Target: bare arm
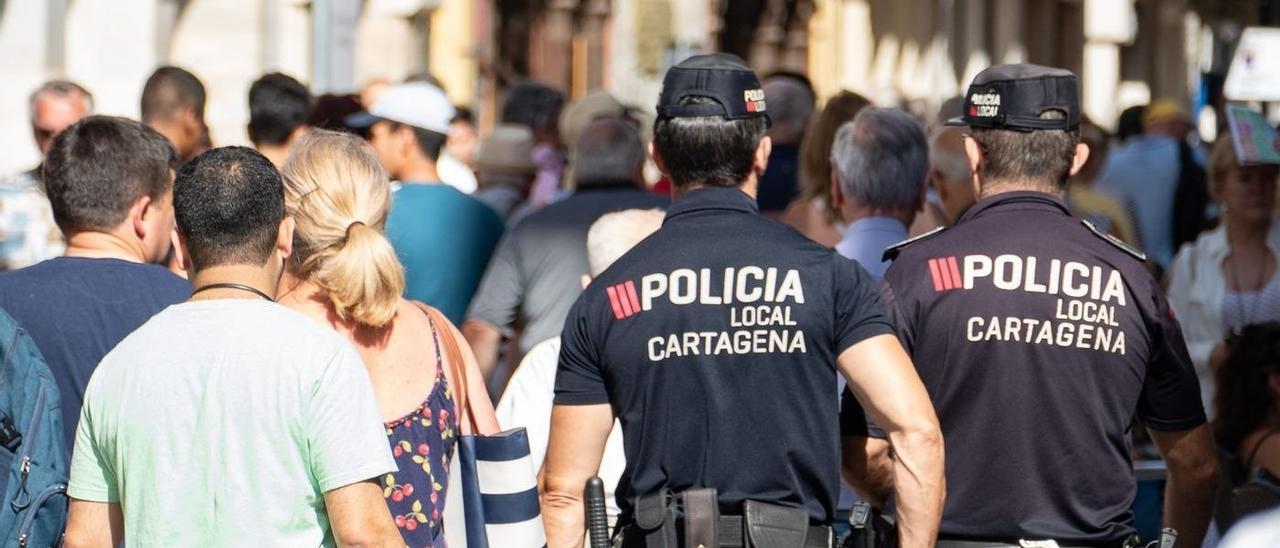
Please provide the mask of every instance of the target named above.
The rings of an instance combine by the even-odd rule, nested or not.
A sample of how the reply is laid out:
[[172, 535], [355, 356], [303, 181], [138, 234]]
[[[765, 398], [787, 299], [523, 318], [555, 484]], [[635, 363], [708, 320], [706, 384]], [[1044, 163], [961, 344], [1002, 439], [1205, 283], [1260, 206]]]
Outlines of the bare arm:
[[585, 533], [584, 512], [582, 494], [587, 480], [597, 473], [613, 422], [612, 410], [608, 404], [590, 405], [554, 405], [552, 413], [549, 444], [544, 465], [539, 474], [539, 492], [541, 496], [541, 508], [549, 548], [578, 547], [582, 545]]
[[474, 354], [479, 371], [484, 379], [488, 381], [494, 372], [502, 339], [502, 335], [495, 327], [484, 321], [473, 319], [466, 319], [461, 326], [461, 332]]
[[92, 502], [73, 498], [70, 503], [67, 525], [62, 545], [68, 548], [112, 548], [120, 545], [124, 531], [122, 510], [119, 503]]
[[945, 496], [944, 449], [939, 423], [928, 395], [910, 360], [896, 337], [889, 335], [879, 335], [862, 341], [848, 348], [838, 357], [838, 365], [855, 395], [873, 421], [885, 430], [894, 453], [894, 490], [899, 522], [900, 547], [907, 548], [932, 546], [937, 536]]
[[842, 438], [842, 477], [858, 495], [877, 509], [883, 509], [885, 502], [894, 489], [894, 464], [889, 443], [882, 438], [846, 436]]
[[404, 542], [395, 525], [377, 482], [371, 479], [335, 489], [324, 494], [325, 503], [335, 540], [339, 546], [356, 548], [373, 547], [404, 547]]
[[1185, 431], [1167, 431], [1149, 430], [1152, 439], [1165, 459], [1169, 474], [1163, 511], [1165, 526], [1178, 530], [1177, 547], [1200, 547], [1213, 512], [1215, 496], [1219, 480], [1216, 451], [1208, 424]]

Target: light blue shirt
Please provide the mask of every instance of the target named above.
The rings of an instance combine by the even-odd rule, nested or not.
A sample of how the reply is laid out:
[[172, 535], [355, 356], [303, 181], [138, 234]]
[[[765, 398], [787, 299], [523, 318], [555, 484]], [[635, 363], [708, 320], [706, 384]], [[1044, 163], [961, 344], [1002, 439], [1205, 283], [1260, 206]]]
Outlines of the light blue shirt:
[[[1139, 233], [1140, 242], [1147, 254], [1163, 268], [1168, 268], [1177, 250], [1173, 248], [1173, 211], [1180, 169], [1178, 142], [1171, 137], [1155, 135], [1145, 135], [1132, 138], [1123, 146], [1111, 152], [1096, 185], [1097, 189], [1113, 197], [1129, 210]], [[1205, 163], [1198, 155], [1193, 155], [1199, 164]]]
[[[881, 260], [887, 247], [902, 242], [908, 238], [908, 228], [899, 220], [891, 217], [875, 216], [856, 220], [845, 229], [842, 240], [834, 247], [840, 255], [858, 262], [876, 279], [880, 281], [891, 262]], [[842, 510], [850, 509], [859, 498], [842, 480], [837, 507]], [[844, 376], [838, 376], [838, 391], [843, 394], [845, 387]]]
[[856, 220], [845, 229], [842, 240], [834, 247], [840, 255], [858, 262], [874, 277], [879, 281], [891, 263], [882, 259], [885, 249], [908, 238], [908, 228], [899, 219], [883, 216], [874, 216]]

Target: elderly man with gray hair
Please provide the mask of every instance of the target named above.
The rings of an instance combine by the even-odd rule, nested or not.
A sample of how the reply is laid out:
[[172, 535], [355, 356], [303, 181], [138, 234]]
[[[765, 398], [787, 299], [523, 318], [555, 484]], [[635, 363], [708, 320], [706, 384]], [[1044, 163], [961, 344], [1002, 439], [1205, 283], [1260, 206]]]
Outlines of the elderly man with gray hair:
[[50, 203], [44, 189], [42, 172], [43, 158], [55, 137], [65, 129], [87, 116], [93, 114], [94, 102], [91, 93], [77, 83], [65, 80], [53, 80], [44, 83], [29, 95], [28, 105], [30, 125], [37, 150], [41, 157], [41, 163], [30, 169], [7, 178], [0, 177], [0, 271], [25, 267], [62, 254], [65, 244], [62, 234], [55, 223]]
[[920, 124], [901, 110], [868, 107], [838, 130], [831, 153], [833, 203], [846, 226], [843, 237], [835, 248], [841, 255], [857, 261], [875, 277], [882, 277], [889, 264], [881, 259], [885, 248], [908, 238], [908, 228], [922, 205], [929, 168], [929, 149], [924, 131]]

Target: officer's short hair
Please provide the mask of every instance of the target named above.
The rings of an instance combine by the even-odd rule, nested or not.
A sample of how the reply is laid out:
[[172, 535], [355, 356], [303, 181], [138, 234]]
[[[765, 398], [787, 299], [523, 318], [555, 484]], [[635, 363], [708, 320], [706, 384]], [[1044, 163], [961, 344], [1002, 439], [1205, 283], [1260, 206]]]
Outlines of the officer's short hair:
[[641, 137], [633, 125], [619, 118], [603, 118], [593, 122], [585, 129], [575, 145], [573, 160], [574, 181], [577, 188], [633, 182], [645, 159], [645, 151]]
[[[692, 184], [723, 187], [738, 187], [747, 179], [753, 166], [755, 149], [767, 131], [768, 121], [763, 117], [728, 119], [720, 116], [661, 117], [654, 124], [654, 146], [674, 186], [683, 187]], [[714, 99], [690, 95], [680, 100], [678, 105], [718, 104]]]
[[587, 237], [587, 252], [590, 276], [594, 277], [598, 276], [637, 244], [658, 230], [661, 226], [665, 216], [660, 209], [629, 209], [603, 215], [590, 226]]
[[914, 211], [918, 206], [929, 168], [928, 145], [924, 130], [918, 122], [899, 109], [868, 107], [860, 111], [856, 117], [839, 128], [832, 147], [831, 160], [841, 190], [861, 204], [881, 208]]
[[[984, 159], [977, 172], [985, 182], [1016, 181], [1039, 182], [1055, 190], [1066, 189], [1079, 137], [1079, 130], [1047, 130], [1025, 131], [971, 127], [970, 134], [984, 150]], [[1065, 119], [1067, 113], [1051, 108], [1039, 114], [1041, 119]]]

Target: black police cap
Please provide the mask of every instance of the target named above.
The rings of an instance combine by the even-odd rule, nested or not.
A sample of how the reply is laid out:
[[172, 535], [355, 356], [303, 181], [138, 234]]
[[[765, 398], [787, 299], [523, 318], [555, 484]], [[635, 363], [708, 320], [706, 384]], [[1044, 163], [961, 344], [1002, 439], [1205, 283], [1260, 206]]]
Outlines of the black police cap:
[[[964, 125], [981, 128], [1006, 129], [1026, 132], [1040, 130], [1078, 130], [1080, 119], [1080, 108], [1078, 80], [1075, 74], [1067, 70], [1030, 64], [1007, 64], [990, 67], [976, 76], [966, 92], [963, 115], [949, 120], [946, 125]], [[1041, 119], [1039, 115], [1048, 110], [1058, 110], [1066, 114], [1064, 119]]]
[[[665, 75], [656, 111], [660, 118], [720, 116], [729, 119], [745, 119], [759, 117], [769, 120], [763, 89], [757, 76], [740, 57], [726, 53], [693, 56], [670, 68]], [[680, 100], [695, 96], [714, 100], [713, 104], [680, 105]]]

